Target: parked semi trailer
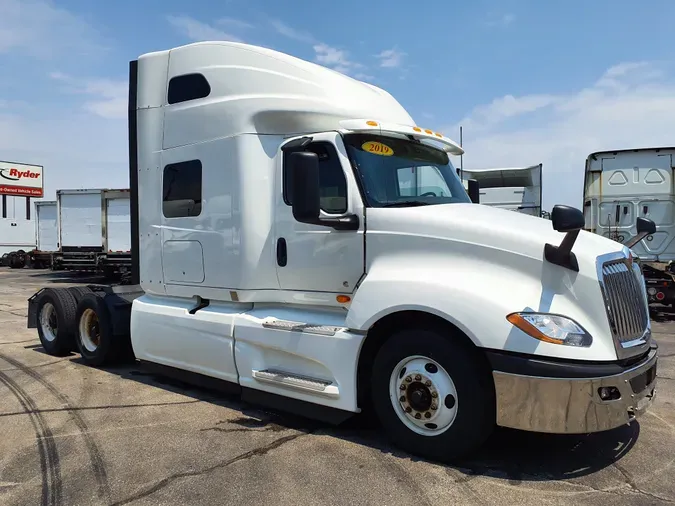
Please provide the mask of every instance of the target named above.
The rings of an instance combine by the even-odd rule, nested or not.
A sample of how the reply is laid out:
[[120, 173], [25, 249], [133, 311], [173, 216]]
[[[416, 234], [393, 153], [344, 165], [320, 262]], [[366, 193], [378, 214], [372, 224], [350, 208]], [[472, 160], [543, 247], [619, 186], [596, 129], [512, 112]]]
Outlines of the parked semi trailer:
[[58, 241], [58, 251], [53, 256], [53, 268], [104, 274], [126, 273], [131, 263], [130, 238], [129, 189], [62, 189], [57, 191]]
[[[675, 287], [673, 263], [675, 259], [675, 197], [673, 172], [675, 168], [675, 147], [656, 148], [628, 149], [593, 153], [586, 159], [585, 170], [584, 201], [585, 229], [624, 244], [634, 243], [631, 247], [634, 253], [638, 257], [645, 277], [649, 302], [675, 305]], [[639, 218], [652, 220], [655, 225], [655, 232], [636, 242], [635, 238], [638, 234], [638, 222]]]
[[[28, 321], [49, 354], [61, 355], [76, 347], [85, 363], [97, 366], [131, 354], [148, 367], [200, 383], [234, 390], [246, 400], [337, 423], [361, 411], [373, 411], [394, 443], [415, 454], [444, 461], [469, 452], [485, 441], [496, 425], [551, 433], [585, 433], [607, 430], [632, 421], [652, 404], [656, 383], [657, 345], [652, 339], [643, 278], [627, 247], [585, 231], [582, 211], [555, 205], [550, 221], [473, 203], [448, 156], [464, 153], [459, 144], [437, 132], [419, 126], [388, 92], [309, 62], [268, 49], [231, 42], [203, 42], [147, 54], [130, 63], [129, 118], [132, 284], [124, 286], [92, 285], [84, 289], [43, 288], [29, 299]], [[421, 171], [434, 178], [433, 188], [421, 191], [413, 175]]]
[[502, 168], [490, 168], [463, 170], [463, 178], [468, 179], [474, 179], [480, 184], [480, 203], [486, 205], [518, 212], [535, 216], [542, 216], [542, 164], [524, 167]]

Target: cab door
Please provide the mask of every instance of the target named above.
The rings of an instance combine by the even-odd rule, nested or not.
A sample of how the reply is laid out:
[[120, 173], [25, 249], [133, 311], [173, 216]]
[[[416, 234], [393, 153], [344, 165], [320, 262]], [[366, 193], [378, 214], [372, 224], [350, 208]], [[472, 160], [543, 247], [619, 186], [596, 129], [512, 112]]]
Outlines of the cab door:
[[[302, 146], [292, 139], [286, 146], [297, 145], [281, 152], [277, 166], [275, 187], [276, 195], [275, 244], [278, 280], [282, 290], [351, 293], [364, 272], [365, 265], [364, 246], [365, 235], [363, 202], [341, 137], [336, 131], [311, 135], [311, 141]], [[311, 151], [318, 154], [320, 173], [321, 217], [339, 217], [354, 212], [359, 218], [359, 230], [336, 230], [330, 227], [297, 222], [293, 216], [289, 193], [289, 178], [285, 162], [292, 151], [299, 150]]]

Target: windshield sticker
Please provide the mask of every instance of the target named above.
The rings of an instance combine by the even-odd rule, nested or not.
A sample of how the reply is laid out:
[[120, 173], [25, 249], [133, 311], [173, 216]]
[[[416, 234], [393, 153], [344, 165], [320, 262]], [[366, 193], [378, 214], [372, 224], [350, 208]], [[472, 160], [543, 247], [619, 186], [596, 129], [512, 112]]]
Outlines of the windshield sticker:
[[392, 156], [394, 153], [393, 149], [386, 145], [379, 142], [371, 141], [363, 143], [361, 147], [364, 151], [382, 156]]

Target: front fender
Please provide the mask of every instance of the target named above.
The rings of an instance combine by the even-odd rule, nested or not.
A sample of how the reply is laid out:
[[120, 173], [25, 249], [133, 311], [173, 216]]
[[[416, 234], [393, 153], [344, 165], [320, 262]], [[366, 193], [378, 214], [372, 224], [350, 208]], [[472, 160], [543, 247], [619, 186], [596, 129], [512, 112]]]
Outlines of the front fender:
[[[598, 311], [598, 300], [602, 301], [597, 281], [537, 259], [519, 259], [517, 268], [508, 268], [504, 264], [483, 262], [478, 258], [467, 258], [451, 262], [435, 255], [421, 253], [416, 257], [403, 259], [397, 256], [385, 257], [375, 260], [354, 296], [346, 319], [349, 328], [365, 331], [382, 318], [396, 312], [413, 310], [427, 312], [443, 318], [463, 331], [478, 347], [577, 360], [616, 360], [616, 353], [606, 322], [602, 319], [605, 310]], [[505, 318], [510, 312], [530, 310], [560, 314], [574, 319], [593, 336], [593, 343], [588, 349], [547, 343], [532, 338], [509, 323]]]

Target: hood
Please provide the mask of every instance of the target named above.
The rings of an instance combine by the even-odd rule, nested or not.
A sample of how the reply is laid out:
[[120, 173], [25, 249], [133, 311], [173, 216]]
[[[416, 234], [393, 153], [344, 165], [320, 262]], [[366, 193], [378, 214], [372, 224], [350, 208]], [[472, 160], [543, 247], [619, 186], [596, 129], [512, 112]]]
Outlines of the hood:
[[[496, 249], [539, 260], [543, 259], [545, 243], [559, 245], [566, 234], [554, 231], [550, 220], [484, 205], [470, 204], [445, 204], [403, 208], [367, 208], [367, 232], [390, 234], [395, 233], [405, 235], [447, 240], [456, 243], [472, 244], [489, 249]], [[623, 251], [624, 246], [615, 241], [581, 230], [572, 250], [577, 257], [581, 269], [582, 263], [594, 271], [597, 256]]]

